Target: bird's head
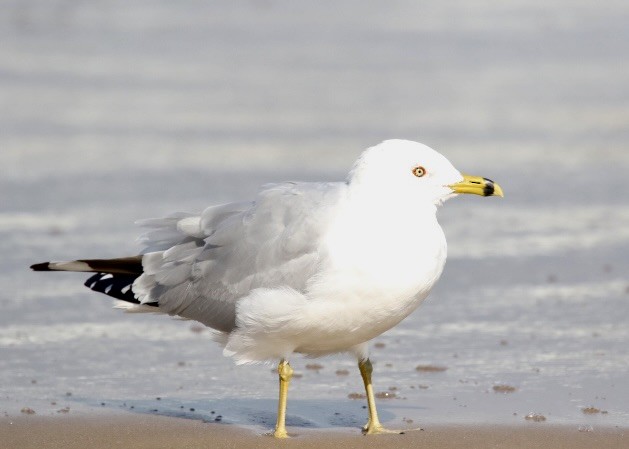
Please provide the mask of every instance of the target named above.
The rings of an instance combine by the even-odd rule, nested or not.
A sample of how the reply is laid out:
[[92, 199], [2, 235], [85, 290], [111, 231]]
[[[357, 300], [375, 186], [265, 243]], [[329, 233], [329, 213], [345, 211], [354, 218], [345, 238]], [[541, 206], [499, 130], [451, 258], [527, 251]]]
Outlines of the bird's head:
[[429, 147], [420, 143], [406, 140], [386, 140], [378, 145], [365, 150], [354, 166], [348, 178], [349, 184], [359, 186], [361, 190], [376, 198], [381, 198], [385, 201], [394, 201], [406, 197], [414, 200], [439, 205], [449, 198], [458, 194], [475, 194], [483, 196], [504, 196], [499, 185], [486, 178], [462, 174], [441, 154]]

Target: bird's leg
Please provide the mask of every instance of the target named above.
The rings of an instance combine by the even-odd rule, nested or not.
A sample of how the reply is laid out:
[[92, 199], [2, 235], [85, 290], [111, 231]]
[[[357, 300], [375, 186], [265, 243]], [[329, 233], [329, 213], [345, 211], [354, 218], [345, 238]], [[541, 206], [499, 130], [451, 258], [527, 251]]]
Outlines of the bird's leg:
[[369, 417], [367, 424], [363, 428], [363, 433], [368, 434], [399, 433], [399, 431], [394, 431], [386, 429], [383, 427], [379, 420], [376, 408], [371, 378], [373, 370], [373, 367], [368, 357], [359, 361], [358, 365], [365, 387], [368, 405]]
[[293, 374], [293, 369], [285, 359], [282, 359], [278, 365], [279, 383], [279, 392], [278, 413], [276, 426], [273, 435], [276, 438], [288, 438], [288, 436], [285, 425], [287, 398], [289, 384]]

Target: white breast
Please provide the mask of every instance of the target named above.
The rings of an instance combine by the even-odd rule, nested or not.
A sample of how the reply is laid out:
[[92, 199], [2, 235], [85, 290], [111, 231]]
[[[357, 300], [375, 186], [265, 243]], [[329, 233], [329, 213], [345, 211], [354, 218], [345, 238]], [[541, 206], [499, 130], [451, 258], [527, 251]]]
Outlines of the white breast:
[[320, 271], [307, 284], [306, 291], [300, 292], [290, 289], [257, 289], [238, 303], [237, 311], [237, 329], [230, 334], [225, 353], [233, 356], [240, 363], [289, 356], [292, 351], [316, 355], [344, 351], [370, 340], [396, 325], [420, 305], [432, 288], [442, 272], [446, 257], [446, 244], [444, 235], [436, 220], [434, 209], [408, 210], [401, 213], [397, 204], [394, 213], [384, 205], [373, 207], [366, 203], [339, 206], [339, 214], [332, 219], [323, 239], [320, 254]]
[[382, 216], [371, 216], [368, 221], [360, 220], [361, 215], [354, 211], [339, 217], [330, 230], [326, 239], [326, 245], [328, 265], [310, 286], [306, 295], [308, 299], [307, 314], [312, 322], [318, 323], [313, 343], [303, 342], [302, 352], [313, 352], [317, 349], [338, 350], [369, 340], [394, 326], [416, 309], [426, 297], [441, 274], [445, 263], [447, 250], [445, 238], [434, 214], [419, 214], [409, 211], [401, 221], [391, 222], [385, 212]]

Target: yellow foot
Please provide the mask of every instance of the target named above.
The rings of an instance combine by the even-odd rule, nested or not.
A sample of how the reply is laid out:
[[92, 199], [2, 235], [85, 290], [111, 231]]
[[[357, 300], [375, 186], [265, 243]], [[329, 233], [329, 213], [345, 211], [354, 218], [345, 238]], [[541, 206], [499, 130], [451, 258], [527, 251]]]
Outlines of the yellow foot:
[[379, 423], [375, 425], [371, 425], [371, 423], [367, 423], [362, 429], [363, 434], [367, 435], [390, 434], [403, 434], [406, 430], [393, 430], [387, 429], [380, 424]]
[[383, 426], [379, 421], [374, 424], [373, 425], [370, 418], [367, 423], [362, 427], [362, 433], [366, 435], [389, 434], [403, 434], [407, 432], [418, 431], [422, 431], [422, 428], [400, 429], [388, 429]]
[[289, 438], [288, 434], [286, 430], [287, 429], [275, 429], [275, 430], [272, 435], [274, 438], [283, 439]]

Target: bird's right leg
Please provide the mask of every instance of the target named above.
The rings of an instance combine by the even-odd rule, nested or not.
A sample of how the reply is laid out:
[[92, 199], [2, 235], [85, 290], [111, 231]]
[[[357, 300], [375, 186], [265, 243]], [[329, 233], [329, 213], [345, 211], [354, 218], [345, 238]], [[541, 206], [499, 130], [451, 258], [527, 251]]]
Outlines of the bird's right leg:
[[363, 428], [363, 433], [368, 434], [400, 433], [400, 431], [389, 430], [383, 427], [379, 420], [376, 407], [371, 377], [372, 377], [373, 368], [369, 358], [364, 358], [359, 361], [358, 365], [364, 383], [368, 404], [369, 418], [367, 423]]
[[273, 435], [276, 438], [288, 438], [288, 434], [286, 430], [285, 423], [286, 413], [287, 397], [290, 381], [293, 375], [293, 369], [285, 359], [282, 359], [278, 365], [279, 383], [279, 392], [278, 413], [276, 426]]

